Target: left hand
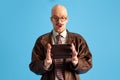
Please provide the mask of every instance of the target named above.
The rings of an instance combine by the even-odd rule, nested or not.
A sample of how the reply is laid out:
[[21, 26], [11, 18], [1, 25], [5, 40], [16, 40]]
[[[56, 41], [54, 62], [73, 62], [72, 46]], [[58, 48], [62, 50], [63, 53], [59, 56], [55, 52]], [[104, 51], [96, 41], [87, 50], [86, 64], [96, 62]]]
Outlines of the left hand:
[[78, 64], [78, 56], [77, 58], [78, 53], [75, 48], [74, 44], [72, 42], [71, 46], [72, 52], [72, 62], [74, 66]]
[[51, 52], [51, 46], [48, 42], [47, 46], [47, 50], [46, 57], [44, 61], [44, 65], [46, 70], [49, 68], [52, 63]]

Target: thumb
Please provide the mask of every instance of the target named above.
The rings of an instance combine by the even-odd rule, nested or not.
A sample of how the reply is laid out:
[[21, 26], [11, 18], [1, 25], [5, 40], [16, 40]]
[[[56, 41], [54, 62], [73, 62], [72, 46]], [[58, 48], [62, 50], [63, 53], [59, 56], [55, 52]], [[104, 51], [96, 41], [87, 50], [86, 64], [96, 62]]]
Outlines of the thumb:
[[75, 52], [76, 50], [74, 44], [72, 42], [71, 46], [72, 52]]
[[47, 47], [47, 53], [50, 53], [51, 49], [51, 46], [48, 42]]
[[51, 46], [48, 42], [47, 47], [47, 58], [50, 58], [51, 56]]

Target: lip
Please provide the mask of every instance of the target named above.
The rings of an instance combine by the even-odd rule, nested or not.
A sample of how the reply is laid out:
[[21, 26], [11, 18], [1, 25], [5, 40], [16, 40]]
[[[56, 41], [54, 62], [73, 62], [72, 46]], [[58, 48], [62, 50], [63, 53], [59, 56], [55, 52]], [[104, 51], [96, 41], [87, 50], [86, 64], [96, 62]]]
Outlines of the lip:
[[59, 28], [63, 27], [61, 25], [57, 25], [58, 29]]
[[61, 26], [62, 28], [62, 24], [56, 24], [56, 26], [60, 28]]

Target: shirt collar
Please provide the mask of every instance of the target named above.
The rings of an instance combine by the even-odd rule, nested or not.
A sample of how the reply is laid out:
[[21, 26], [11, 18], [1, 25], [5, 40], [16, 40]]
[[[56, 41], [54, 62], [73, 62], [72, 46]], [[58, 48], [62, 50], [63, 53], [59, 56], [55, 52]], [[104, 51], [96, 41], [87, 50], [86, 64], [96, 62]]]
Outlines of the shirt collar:
[[[61, 36], [65, 38], [66, 38], [67, 33], [66, 29], [61, 33], [60, 33]], [[53, 35], [55, 38], [58, 34], [59, 35], [59, 33], [57, 33], [54, 29], [53, 31]]]

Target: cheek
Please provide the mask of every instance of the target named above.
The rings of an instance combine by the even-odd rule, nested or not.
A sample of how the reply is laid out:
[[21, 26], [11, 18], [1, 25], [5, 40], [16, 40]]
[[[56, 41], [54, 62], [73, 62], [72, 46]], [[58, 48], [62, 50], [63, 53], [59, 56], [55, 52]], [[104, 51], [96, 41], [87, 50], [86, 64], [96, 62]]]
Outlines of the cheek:
[[56, 24], [55, 22], [52, 22], [53, 26], [54, 28]]
[[63, 31], [66, 27], [66, 26], [65, 24], [63, 27]]

